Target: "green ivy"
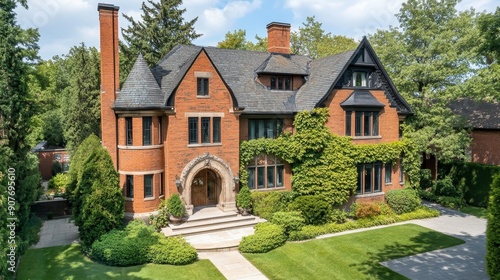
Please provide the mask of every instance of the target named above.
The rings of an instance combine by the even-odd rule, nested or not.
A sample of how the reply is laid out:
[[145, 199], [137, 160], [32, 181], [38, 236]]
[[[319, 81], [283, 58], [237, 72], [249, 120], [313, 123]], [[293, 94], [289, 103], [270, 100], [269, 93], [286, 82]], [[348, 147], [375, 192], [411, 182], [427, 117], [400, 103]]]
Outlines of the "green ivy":
[[[296, 130], [295, 134], [285, 134], [275, 139], [256, 139], [242, 142], [240, 146], [240, 180], [242, 185], [246, 185], [248, 181], [248, 173], [246, 167], [253, 158], [261, 153], [272, 154], [291, 164], [293, 169], [292, 185], [294, 191], [301, 195], [318, 195], [331, 204], [339, 205], [347, 202], [349, 197], [356, 190], [357, 174], [356, 165], [362, 163], [381, 162], [386, 163], [391, 162], [395, 163], [404, 152], [405, 157], [404, 166], [406, 172], [412, 178], [418, 178], [419, 163], [414, 159], [419, 158], [414, 155], [416, 151], [411, 141], [406, 140], [380, 144], [354, 145], [349, 137], [339, 136], [332, 133], [325, 124], [329, 116], [328, 108], [317, 108], [310, 111], [299, 112], [295, 117], [294, 126]], [[419, 182], [416, 179], [410, 182]]]

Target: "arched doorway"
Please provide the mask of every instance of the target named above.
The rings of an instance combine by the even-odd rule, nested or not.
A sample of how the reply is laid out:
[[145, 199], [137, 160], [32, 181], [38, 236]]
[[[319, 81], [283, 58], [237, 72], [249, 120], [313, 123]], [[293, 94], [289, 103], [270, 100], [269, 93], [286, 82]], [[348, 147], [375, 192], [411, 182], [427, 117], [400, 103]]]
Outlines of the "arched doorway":
[[219, 200], [219, 196], [221, 191], [221, 182], [220, 177], [212, 169], [206, 168], [199, 171], [194, 177], [191, 184], [191, 196], [192, 202], [194, 207], [201, 206], [210, 205], [214, 205], [218, 204]]

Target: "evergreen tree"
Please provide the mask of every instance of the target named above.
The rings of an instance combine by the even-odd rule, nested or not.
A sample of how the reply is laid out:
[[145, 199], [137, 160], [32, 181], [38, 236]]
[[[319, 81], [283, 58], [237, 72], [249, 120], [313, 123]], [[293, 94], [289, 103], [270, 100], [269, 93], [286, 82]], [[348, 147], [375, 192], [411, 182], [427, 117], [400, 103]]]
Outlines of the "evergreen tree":
[[326, 33], [322, 28], [322, 23], [317, 22], [314, 16], [310, 17], [307, 17], [306, 22], [303, 23], [303, 27], [299, 27], [298, 32], [291, 32], [291, 43], [292, 53], [310, 56], [312, 58], [319, 58], [340, 53], [357, 48], [357, 43], [351, 38], [339, 35], [333, 36], [329, 33]]
[[87, 48], [83, 43], [79, 46], [72, 47], [65, 59], [63, 66], [64, 70], [69, 74], [68, 80], [69, 84], [63, 91], [62, 121], [65, 141], [67, 141], [67, 147], [71, 150], [75, 150], [83, 140], [92, 134], [100, 135], [100, 58], [98, 50], [93, 47]]
[[488, 220], [486, 234], [486, 250], [487, 252], [486, 257], [486, 261], [487, 271], [491, 279], [500, 279], [500, 174], [496, 174], [491, 185], [490, 198], [488, 208]]
[[197, 17], [187, 22], [184, 21], [183, 15], [186, 10], [178, 8], [182, 5], [182, 0], [161, 0], [158, 2], [151, 0], [147, 0], [148, 5], [144, 1], [141, 7], [142, 12], [141, 19], [136, 21], [131, 16], [123, 15], [131, 24], [121, 31], [125, 42], [120, 42], [120, 80], [124, 81], [131, 69], [140, 51], [149, 65], [153, 66], [174, 47], [179, 44], [191, 44], [191, 41], [201, 36], [195, 32], [194, 25], [197, 21]]
[[[0, 207], [2, 211], [0, 215], [0, 234], [4, 235], [0, 239], [0, 275], [5, 279], [10, 279], [13, 275], [7, 271], [6, 251], [10, 249], [6, 242], [5, 225], [7, 216], [5, 211], [7, 182], [6, 175], [9, 168], [16, 170], [12, 181], [15, 185], [14, 197], [16, 201], [16, 244], [20, 245], [24, 243], [21, 239], [30, 214], [30, 206], [37, 197], [40, 184], [40, 178], [36, 165], [37, 161], [33, 156], [29, 156], [30, 148], [26, 138], [30, 131], [30, 120], [34, 112], [33, 102], [28, 90], [26, 81], [29, 73], [29, 61], [36, 60], [38, 35], [37, 31], [33, 29], [23, 29], [17, 24], [15, 10], [18, 1], [26, 8], [26, 1], [0, 0], [0, 62], [0, 127], [3, 139], [0, 139], [0, 184]], [[16, 261], [20, 257], [27, 246], [17, 246], [16, 251]]]
[[410, 104], [416, 113], [413, 117], [407, 118], [405, 136], [413, 138], [418, 146], [418, 150], [423, 153], [432, 153], [440, 160], [448, 160], [466, 158], [465, 152], [470, 142], [467, 131], [459, 129], [463, 124], [459, 117], [455, 116], [447, 106], [449, 101], [457, 98], [456, 86], [460, 84], [467, 78], [474, 74], [474, 68], [482, 64], [477, 54], [477, 42], [478, 32], [476, 26], [476, 14], [472, 9], [461, 12], [456, 11], [457, 0], [410, 0], [403, 4], [397, 16], [400, 25], [384, 31], [380, 30], [371, 36], [370, 40], [389, 75], [399, 91]]

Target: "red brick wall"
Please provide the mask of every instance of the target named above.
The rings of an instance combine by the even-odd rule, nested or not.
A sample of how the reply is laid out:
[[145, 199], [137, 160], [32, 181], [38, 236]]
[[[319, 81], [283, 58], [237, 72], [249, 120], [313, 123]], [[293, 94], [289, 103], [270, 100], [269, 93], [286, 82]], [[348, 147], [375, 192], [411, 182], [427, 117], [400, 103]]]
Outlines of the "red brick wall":
[[471, 149], [472, 161], [485, 164], [496, 165], [500, 165], [500, 130], [474, 130], [472, 133], [472, 140]]
[[42, 151], [38, 152], [39, 162], [39, 171], [43, 180], [49, 180], [52, 178], [52, 174], [51, 170], [52, 164], [55, 159], [55, 154], [61, 154], [61, 160], [58, 161], [62, 164], [62, 163], [66, 161], [64, 160], [65, 156], [70, 155], [65, 151], [67, 150], [49, 150], [45, 151]]
[[[222, 80], [209, 60], [205, 52], [202, 52], [197, 58], [186, 74], [175, 93], [175, 115], [168, 116], [168, 132], [166, 138], [166, 162], [165, 166], [166, 172], [166, 198], [177, 191], [175, 184], [176, 177], [179, 178], [185, 166], [191, 161], [207, 152], [220, 158], [228, 164], [235, 176], [238, 174], [239, 158], [239, 141], [240, 129], [239, 116], [231, 112], [233, 103], [229, 91], [224, 84]], [[221, 144], [203, 145], [188, 145], [188, 116], [185, 114], [202, 114], [206, 115], [211, 113], [222, 114], [221, 121]], [[209, 97], [197, 97], [197, 78], [194, 71], [211, 73], [209, 80]]]
[[273, 25], [268, 26], [267, 30], [268, 32], [268, 51], [272, 53], [279, 53], [290, 54], [290, 25], [286, 26], [273, 24]]

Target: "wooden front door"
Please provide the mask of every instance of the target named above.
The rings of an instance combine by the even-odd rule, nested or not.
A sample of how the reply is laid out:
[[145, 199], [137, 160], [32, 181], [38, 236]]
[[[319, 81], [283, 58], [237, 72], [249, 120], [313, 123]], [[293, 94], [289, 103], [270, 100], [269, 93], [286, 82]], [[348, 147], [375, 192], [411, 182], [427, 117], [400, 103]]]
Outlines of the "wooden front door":
[[193, 206], [213, 205], [218, 203], [218, 198], [220, 191], [220, 181], [216, 173], [209, 169], [202, 169], [194, 178], [191, 185], [192, 193], [192, 200]]

